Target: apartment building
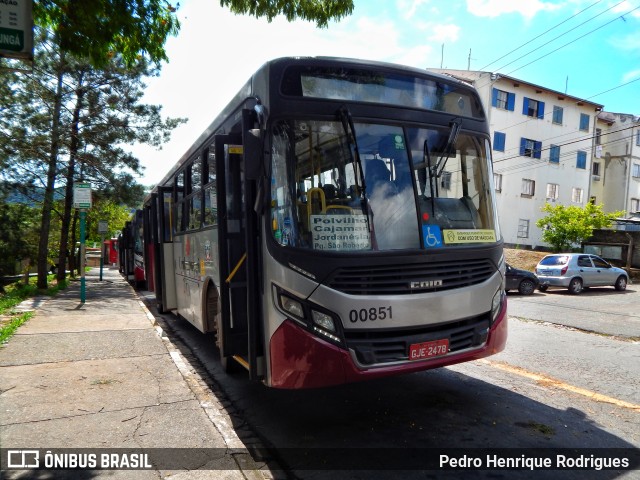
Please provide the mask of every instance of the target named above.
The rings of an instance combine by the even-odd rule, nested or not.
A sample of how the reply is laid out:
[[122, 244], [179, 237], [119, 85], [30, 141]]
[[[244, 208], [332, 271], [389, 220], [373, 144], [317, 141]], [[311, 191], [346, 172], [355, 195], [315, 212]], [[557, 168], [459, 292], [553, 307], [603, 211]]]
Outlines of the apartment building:
[[595, 203], [603, 203], [605, 212], [626, 211], [625, 216], [629, 217], [640, 212], [640, 118], [628, 114], [612, 113], [603, 111], [597, 115], [594, 154], [592, 165], [592, 181], [590, 197]]
[[546, 202], [583, 206], [590, 200], [597, 117], [604, 106], [515, 78], [490, 72], [443, 69], [428, 69], [437, 73], [447, 74], [474, 85], [481, 96], [489, 119], [492, 138], [495, 186], [497, 191], [498, 209], [502, 231], [506, 244], [532, 248], [548, 246], [542, 241], [542, 229], [536, 226], [536, 221], [545, 215], [541, 210]]

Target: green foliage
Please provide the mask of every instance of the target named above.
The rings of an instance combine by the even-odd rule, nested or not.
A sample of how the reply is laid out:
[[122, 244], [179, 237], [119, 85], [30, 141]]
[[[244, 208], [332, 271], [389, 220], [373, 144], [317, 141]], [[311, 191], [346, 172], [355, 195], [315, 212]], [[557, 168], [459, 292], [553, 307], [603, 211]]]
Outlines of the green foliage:
[[33, 6], [35, 25], [53, 30], [63, 51], [81, 58], [88, 58], [92, 64], [99, 67], [107, 65], [116, 54], [120, 55], [126, 65], [131, 66], [137, 63], [141, 56], [146, 56], [156, 63], [167, 60], [164, 46], [169, 36], [176, 35], [180, 27], [175, 8], [167, 0], [95, 0], [85, 1], [63, 0], [38, 0]]
[[18, 327], [24, 323], [31, 318], [34, 314], [34, 312], [26, 312], [11, 318], [6, 324], [0, 324], [0, 344], [6, 343], [10, 337], [14, 334]]
[[540, 209], [548, 214], [536, 222], [536, 226], [543, 229], [542, 239], [551, 245], [555, 251], [566, 251], [590, 238], [594, 229], [608, 228], [615, 218], [622, 216], [624, 212], [603, 213], [601, 205], [596, 205], [589, 203], [584, 207], [573, 205], [567, 206], [559, 204], [553, 205], [547, 203]]
[[298, 0], [294, 1], [272, 0], [220, 0], [220, 6], [229, 7], [232, 12], [239, 14], [249, 14], [258, 18], [265, 17], [270, 23], [278, 14], [283, 14], [289, 22], [296, 19], [300, 19], [308, 21], [315, 21], [317, 26], [322, 28], [327, 26], [330, 20], [338, 20], [352, 13], [354, 5], [352, 0]]
[[[133, 66], [144, 56], [156, 64], [168, 60], [164, 46], [169, 37], [177, 35], [180, 27], [176, 12], [180, 4], [162, 0], [37, 0], [33, 6], [34, 19], [36, 26], [51, 30], [59, 40], [62, 51], [80, 58], [88, 58], [93, 66], [100, 67], [108, 65], [111, 59], [119, 54], [126, 66]], [[264, 17], [269, 21], [281, 13], [290, 21], [297, 19], [315, 21], [318, 27], [327, 27], [329, 20], [339, 20], [353, 12], [353, 0], [220, 0], [220, 4], [235, 13]]]
[[38, 222], [38, 210], [27, 205], [15, 203], [7, 203], [0, 198], [0, 240], [0, 277], [21, 273], [15, 269], [20, 261], [35, 260], [37, 254]]
[[[10, 314], [13, 308], [27, 298], [33, 297], [39, 294], [54, 295], [61, 290], [66, 288], [67, 284], [66, 280], [43, 291], [38, 290], [35, 284], [36, 279], [32, 279], [27, 285], [18, 282], [7, 287], [0, 295], [0, 315], [5, 315]], [[9, 315], [8, 319], [0, 323], [0, 343], [6, 343], [10, 337], [14, 334], [18, 327], [27, 321], [33, 316], [33, 311], [15, 315]]]
[[[38, 245], [37, 262], [40, 287], [45, 288], [46, 272], [51, 264], [62, 264], [77, 238], [67, 234], [74, 231], [71, 205], [74, 184], [81, 180], [91, 183], [96, 206], [103, 199], [133, 207], [141, 204], [145, 187], [136, 183], [135, 178], [142, 170], [139, 160], [125, 149], [129, 145], [144, 143], [159, 147], [168, 140], [174, 128], [186, 120], [162, 117], [161, 106], [142, 103], [146, 79], [160, 71], [143, 57], [132, 66], [127, 66], [121, 55], [116, 55], [102, 68], [97, 68], [84, 59], [66, 54], [48, 30], [36, 29], [35, 67], [30, 75], [16, 75], [0, 68], [0, 178], [20, 187], [23, 194], [35, 205], [39, 205], [40, 233], [32, 245]], [[121, 211], [115, 217], [95, 218], [91, 224], [97, 231], [98, 220], [106, 219], [116, 231], [123, 224]], [[99, 239], [99, 234], [89, 232], [90, 238]]]
[[112, 200], [102, 200], [95, 203], [93, 207], [87, 211], [87, 246], [94, 242], [99, 242], [102, 236], [98, 232], [99, 220], [107, 221], [109, 232], [103, 236], [106, 239], [116, 237], [124, 225], [131, 217], [131, 208], [118, 204]]

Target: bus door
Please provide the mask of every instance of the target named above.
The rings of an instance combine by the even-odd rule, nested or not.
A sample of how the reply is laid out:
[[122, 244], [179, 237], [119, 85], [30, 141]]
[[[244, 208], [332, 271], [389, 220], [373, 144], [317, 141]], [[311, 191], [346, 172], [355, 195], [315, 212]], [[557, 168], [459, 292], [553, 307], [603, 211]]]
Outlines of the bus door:
[[155, 194], [152, 194], [150, 203], [145, 203], [143, 206], [143, 253], [146, 284], [146, 290], [153, 292], [155, 291], [155, 271], [156, 265], [155, 258], [155, 254], [157, 247], [157, 242], [155, 236], [155, 231], [152, 227], [151, 214], [152, 216], [152, 205], [155, 200]]
[[262, 352], [259, 322], [259, 275], [257, 245], [257, 221], [253, 206], [255, 198], [255, 182], [246, 178], [244, 172], [244, 161], [242, 135], [229, 134], [215, 136], [215, 151], [217, 178], [219, 227], [220, 291], [221, 313], [220, 317], [221, 327], [217, 331], [221, 358], [227, 360], [232, 358], [249, 370], [249, 378], [253, 380], [258, 379], [257, 361]]
[[173, 243], [173, 236], [174, 226], [173, 222], [172, 187], [159, 187], [157, 193], [157, 197], [154, 203], [155, 209], [154, 221], [156, 230], [156, 236], [158, 243], [156, 254], [156, 296], [158, 308], [161, 312], [166, 312], [177, 308], [177, 300], [175, 286]]

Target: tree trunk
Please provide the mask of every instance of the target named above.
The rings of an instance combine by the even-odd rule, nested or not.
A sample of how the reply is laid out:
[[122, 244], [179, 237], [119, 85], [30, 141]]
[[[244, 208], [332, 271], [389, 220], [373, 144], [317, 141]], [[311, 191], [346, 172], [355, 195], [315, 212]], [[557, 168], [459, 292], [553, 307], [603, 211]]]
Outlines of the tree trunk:
[[78, 132], [79, 132], [79, 123], [80, 113], [83, 107], [83, 103], [84, 89], [82, 85], [84, 75], [82, 71], [79, 76], [76, 92], [77, 101], [73, 113], [73, 118], [71, 126], [71, 133], [69, 157], [66, 179], [66, 189], [64, 209], [61, 227], [60, 248], [58, 257], [59, 268], [57, 274], [57, 278], [58, 282], [62, 282], [66, 277], [66, 261], [69, 239], [69, 228], [71, 221], [73, 198], [75, 166], [80, 143]]
[[52, 114], [51, 137], [51, 146], [48, 163], [47, 179], [42, 209], [42, 214], [39, 243], [38, 247], [37, 270], [37, 287], [40, 289], [47, 289], [47, 275], [49, 270], [48, 259], [48, 244], [54, 195], [55, 184], [58, 162], [58, 155], [60, 147], [60, 139], [59, 139], [61, 116], [62, 95], [64, 71], [64, 54], [61, 54], [60, 63], [57, 70], [57, 87], [55, 95], [54, 110]]

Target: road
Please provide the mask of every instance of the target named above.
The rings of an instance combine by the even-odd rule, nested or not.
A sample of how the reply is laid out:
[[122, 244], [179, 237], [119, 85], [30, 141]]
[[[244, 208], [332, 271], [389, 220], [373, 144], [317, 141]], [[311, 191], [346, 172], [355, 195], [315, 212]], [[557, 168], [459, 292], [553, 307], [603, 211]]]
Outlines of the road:
[[[436, 370], [333, 388], [305, 391], [280, 391], [247, 382], [245, 374], [227, 375], [221, 371], [213, 344], [213, 337], [200, 334], [186, 322], [167, 315], [160, 316], [159, 321], [185, 355], [207, 372], [216, 395], [225, 398], [236, 429], [245, 443], [268, 447], [267, 457], [281, 465], [288, 478], [336, 479], [341, 478], [398, 478], [399, 463], [411, 460], [394, 458], [394, 448], [412, 448], [416, 455], [434, 447], [451, 447], [473, 452], [480, 448], [640, 448], [640, 343], [610, 336], [598, 335], [524, 317], [535, 297], [510, 298], [510, 329], [507, 350], [488, 359]], [[558, 478], [558, 471], [537, 471], [533, 477], [530, 471], [464, 471], [464, 478]], [[640, 479], [640, 471], [572, 471], [562, 471], [562, 478]], [[553, 314], [554, 322], [571, 316], [574, 297], [545, 293], [538, 297], [546, 301], [539, 307], [547, 310], [549, 303], [558, 302], [566, 315]], [[403, 470], [402, 478], [460, 478], [460, 472]], [[603, 321], [608, 324], [622, 297], [616, 301], [593, 300], [604, 306], [600, 308]], [[300, 452], [316, 451], [322, 458], [308, 459], [314, 471], [307, 469]], [[355, 470], [333, 471], [349, 459], [357, 463]], [[624, 299], [634, 304], [640, 295], [631, 291]]]

